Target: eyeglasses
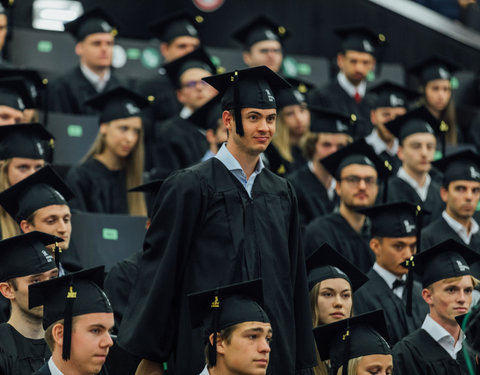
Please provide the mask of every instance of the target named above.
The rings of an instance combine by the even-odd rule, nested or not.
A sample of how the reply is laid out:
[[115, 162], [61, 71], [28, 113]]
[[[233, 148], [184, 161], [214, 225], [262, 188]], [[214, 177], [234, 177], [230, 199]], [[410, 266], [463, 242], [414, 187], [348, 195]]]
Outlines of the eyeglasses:
[[365, 184], [367, 186], [372, 186], [377, 184], [377, 178], [375, 177], [370, 176], [366, 177], [361, 177], [353, 175], [349, 176], [347, 176], [341, 179], [341, 181], [344, 181], [351, 185], [358, 186], [362, 180]]
[[182, 84], [182, 88], [196, 88], [198, 84], [199, 85], [202, 87], [208, 86], [208, 83], [202, 80], [197, 80], [199, 81], [188, 81]]

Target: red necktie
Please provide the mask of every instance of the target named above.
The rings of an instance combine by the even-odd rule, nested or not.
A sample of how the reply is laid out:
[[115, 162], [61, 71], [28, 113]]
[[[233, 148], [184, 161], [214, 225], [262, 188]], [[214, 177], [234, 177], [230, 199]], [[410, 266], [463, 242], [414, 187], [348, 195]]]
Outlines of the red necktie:
[[354, 99], [356, 103], [360, 103], [362, 101], [362, 97], [361, 96], [358, 92], [359, 91], [356, 91], [354, 97]]

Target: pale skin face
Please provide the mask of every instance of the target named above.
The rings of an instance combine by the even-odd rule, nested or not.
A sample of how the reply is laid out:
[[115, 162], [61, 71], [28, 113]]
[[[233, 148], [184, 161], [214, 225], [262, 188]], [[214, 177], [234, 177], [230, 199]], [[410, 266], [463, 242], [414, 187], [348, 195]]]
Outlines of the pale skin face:
[[8, 167], [7, 176], [9, 184], [13, 185], [19, 182], [34, 173], [40, 169], [45, 165], [45, 161], [43, 159], [39, 159], [19, 158], [15, 157], [12, 158]]
[[6, 15], [4, 14], [0, 14], [0, 50], [2, 50], [4, 46], [8, 29], [8, 19]]
[[319, 291], [317, 298], [317, 304], [319, 315], [319, 321], [323, 324], [327, 324], [350, 317], [352, 308], [352, 292], [350, 284], [344, 278], [336, 278], [334, 279], [329, 279], [321, 281]]
[[[233, 332], [229, 343], [220, 339], [217, 340], [217, 365], [209, 370], [212, 374], [261, 375], [266, 374], [269, 361], [270, 350], [270, 343], [272, 339], [272, 329], [270, 323], [256, 322], [245, 322], [237, 325]], [[210, 335], [210, 342], [213, 342], [213, 335]]]
[[[352, 210], [354, 209], [368, 207], [374, 204], [376, 197], [378, 193], [377, 174], [376, 170], [372, 166], [357, 164], [350, 164], [343, 168], [340, 175], [341, 179], [336, 185], [335, 190], [341, 199], [341, 204]], [[361, 178], [359, 184], [351, 183], [345, 179], [351, 177], [351, 176]], [[365, 179], [369, 180], [372, 183], [367, 183]]]
[[428, 82], [425, 86], [425, 96], [427, 107], [435, 112], [440, 112], [444, 110], [447, 106], [450, 101], [452, 93], [450, 81], [446, 79], [437, 79]]
[[[58, 243], [58, 244], [61, 249], [68, 249], [72, 230], [70, 208], [66, 205], [51, 205], [39, 209], [34, 213], [33, 224], [28, 222], [27, 220], [23, 220], [20, 222], [20, 226], [23, 232], [26, 233], [33, 231], [38, 231], [50, 234], [62, 238], [63, 241]], [[51, 244], [50, 248], [54, 248]]]
[[376, 257], [376, 261], [381, 267], [399, 277], [400, 277], [408, 272], [408, 270], [400, 264], [402, 263], [416, 253], [416, 236], [410, 236], [408, 237], [392, 238], [388, 237], [380, 238], [372, 238], [370, 241], [370, 246]]
[[58, 268], [53, 269], [42, 273], [15, 278], [17, 287], [16, 290], [12, 284], [5, 282], [0, 282], [0, 290], [3, 296], [12, 302], [12, 315], [10, 319], [17, 322], [21, 322], [26, 320], [38, 322], [41, 322], [43, 315], [43, 306], [38, 306], [31, 309], [28, 308], [28, 286], [37, 283], [58, 277]]
[[455, 320], [456, 316], [467, 313], [472, 302], [473, 282], [471, 276], [467, 275], [462, 277], [457, 281], [446, 282], [446, 280], [440, 280], [432, 284], [430, 289], [428, 288], [423, 289], [422, 296], [430, 308], [430, 317], [443, 326], [454, 326], [459, 328]]
[[62, 356], [64, 326], [61, 324], [56, 324], [53, 328], [52, 333], [55, 343], [55, 347], [52, 355], [54, 363], [62, 373], [67, 374], [87, 375], [96, 374], [100, 372], [104, 364], [110, 348], [113, 344], [113, 339], [109, 336], [114, 324], [113, 313], [91, 313], [77, 316], [72, 331], [70, 361], [63, 361]]
[[409, 174], [417, 175], [426, 174], [431, 170], [431, 163], [433, 160], [436, 147], [436, 139], [434, 135], [429, 133], [415, 133], [406, 137], [399, 147], [398, 156], [402, 162], [402, 166], [407, 172]]
[[205, 104], [217, 94], [217, 90], [201, 79], [212, 74], [202, 68], [192, 68], [185, 71], [180, 77], [180, 89], [177, 90], [177, 99], [186, 107], [193, 111], [199, 108]]
[[91, 70], [97, 74], [102, 74], [111, 66], [112, 60], [114, 41], [114, 36], [109, 33], [96, 33], [86, 36], [84, 40], [77, 43], [75, 48], [75, 52], [80, 58], [81, 63], [87, 66]]
[[378, 354], [371, 355], [367, 355], [362, 357], [359, 362], [357, 368], [356, 375], [388, 375], [392, 374], [393, 366], [393, 360], [392, 355]]
[[271, 141], [276, 129], [276, 109], [243, 108], [241, 111], [242, 122], [244, 131], [244, 136], [237, 135], [234, 117], [227, 111], [223, 111], [223, 120], [229, 132], [228, 149], [234, 154], [242, 154], [257, 157], [266, 150]]
[[244, 51], [243, 56], [244, 61], [249, 67], [253, 67], [265, 65], [273, 71], [279, 73], [283, 59], [282, 47], [280, 42], [275, 40], [264, 40], [256, 43], [251, 46], [249, 51]]
[[384, 124], [391, 121], [397, 117], [406, 114], [406, 108], [402, 107], [380, 107], [371, 111], [370, 118], [371, 122], [377, 130], [380, 137], [385, 143], [389, 143], [394, 141], [395, 137], [385, 126]]
[[370, 53], [348, 50], [344, 53], [339, 53], [337, 56], [337, 64], [340, 70], [344, 73], [346, 77], [354, 86], [358, 86], [366, 77], [368, 73], [374, 69], [375, 65], [375, 59]]
[[440, 191], [440, 195], [442, 199], [446, 204], [446, 212], [453, 218], [461, 223], [470, 222], [471, 218], [475, 212], [480, 196], [480, 182], [465, 180], [457, 180], [449, 183], [448, 188], [442, 187]]
[[0, 105], [0, 126], [3, 125], [12, 125], [17, 124], [22, 122], [24, 116], [23, 112], [14, 108], [8, 106], [2, 105]]
[[285, 106], [281, 111], [281, 115], [285, 124], [286, 124], [289, 130], [291, 137], [298, 138], [305, 134], [309, 128], [310, 122], [310, 112], [307, 107], [303, 105], [296, 104], [294, 105]]
[[322, 159], [345, 147], [349, 144], [350, 138], [348, 135], [339, 133], [320, 133], [317, 140], [315, 147], [315, 151], [313, 157], [313, 161], [319, 162]]
[[130, 154], [137, 143], [138, 142], [142, 127], [142, 122], [139, 116], [113, 120], [108, 123], [101, 124], [100, 128], [100, 132], [105, 138], [106, 152], [120, 159], [126, 158]]
[[190, 36], [180, 36], [167, 43], [163, 42], [160, 46], [160, 51], [165, 60], [165, 63], [167, 63], [184, 56], [185, 55], [192, 52], [196, 49], [200, 47], [200, 41], [198, 38]]

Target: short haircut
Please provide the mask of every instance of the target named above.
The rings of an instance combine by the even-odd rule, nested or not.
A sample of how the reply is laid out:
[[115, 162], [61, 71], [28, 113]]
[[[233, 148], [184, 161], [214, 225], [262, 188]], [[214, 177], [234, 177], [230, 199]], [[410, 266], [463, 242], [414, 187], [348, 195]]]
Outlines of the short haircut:
[[[233, 333], [238, 326], [238, 324], [236, 324], [219, 331], [217, 337], [224, 341], [228, 344], [230, 344]], [[210, 343], [209, 341], [209, 337], [208, 335], [204, 351], [206, 363], [207, 367], [209, 368], [213, 367], [210, 363], [209, 358], [209, 354], [208, 356]], [[216, 345], [216, 342], [212, 344]]]
[[[440, 281], [445, 284], [450, 283], [456, 282], [460, 280], [464, 276], [455, 276], [457, 277], [453, 277], [445, 279], [439, 280]], [[474, 277], [472, 276], [470, 276], [472, 281], [472, 287], [476, 287], [478, 285], [480, 281]], [[433, 283], [426, 287], [426, 289], [427, 289], [431, 292], [433, 292]]]
[[312, 160], [315, 152], [316, 144], [318, 140], [320, 133], [308, 132], [301, 138], [300, 142], [300, 146], [302, 150], [304, 155], [307, 159], [308, 160]]
[[[45, 333], [44, 338], [52, 353], [55, 347], [55, 341], [53, 337], [53, 327], [58, 324], [64, 325], [64, 319], [61, 319], [51, 324], [45, 331]], [[74, 316], [72, 319], [72, 332], [73, 332], [75, 324], [76, 321], [78, 317]]]

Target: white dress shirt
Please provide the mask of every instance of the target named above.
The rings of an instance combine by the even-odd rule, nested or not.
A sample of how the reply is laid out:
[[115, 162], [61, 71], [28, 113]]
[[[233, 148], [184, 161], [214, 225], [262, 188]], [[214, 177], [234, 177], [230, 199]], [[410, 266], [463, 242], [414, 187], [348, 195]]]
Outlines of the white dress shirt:
[[[377, 272], [381, 278], [385, 281], [390, 289], [392, 289], [393, 285], [396, 280], [401, 280], [406, 281], [406, 275], [403, 275], [401, 279], [400, 279], [395, 275], [387, 270], [383, 268], [375, 262], [373, 266], [373, 270]], [[405, 286], [400, 286], [392, 290], [395, 295], [402, 299], [402, 297]]]
[[182, 119], [186, 119], [192, 115], [193, 111], [187, 107], [184, 106], [181, 110], [179, 114], [179, 115]]
[[408, 183], [417, 193], [423, 202], [424, 201], [426, 200], [428, 194], [428, 190], [431, 182], [431, 178], [429, 174], [427, 174], [425, 184], [422, 186], [418, 185], [417, 181], [407, 174], [407, 173], [403, 168], [401, 166], [397, 173], [397, 177], [398, 177]]
[[365, 139], [365, 140], [374, 150], [377, 155], [379, 155], [384, 151], [388, 153], [389, 155], [394, 156], [397, 154], [399, 143], [398, 139], [396, 137], [394, 140], [392, 147], [389, 149], [386, 143], [382, 140], [378, 134], [378, 132], [375, 128]]
[[48, 366], [50, 371], [52, 375], [64, 375], [57, 367], [53, 361], [52, 357], [51, 356], [48, 362]]
[[343, 72], [339, 72], [337, 76], [337, 79], [340, 86], [346, 91], [349, 96], [354, 97], [357, 91], [362, 98], [365, 96], [366, 91], [366, 87], [367, 85], [365, 80], [361, 81], [361, 82], [358, 86], [354, 86], [347, 78]]
[[465, 244], [469, 245], [471, 241], [472, 236], [479, 231], [479, 226], [475, 220], [471, 217], [471, 228], [470, 233], [467, 233], [467, 229], [460, 223], [453, 218], [445, 211], [443, 211], [442, 216], [449, 226], [455, 231]]
[[207, 366], [205, 366], [203, 370], [199, 375], [208, 375], [210, 374], [207, 368]]
[[421, 328], [425, 330], [436, 341], [453, 359], [457, 359], [457, 354], [462, 348], [462, 344], [465, 338], [463, 331], [460, 331], [460, 336], [456, 343], [454, 339], [447, 330], [429, 316], [431, 314], [427, 314]]
[[82, 72], [85, 77], [92, 85], [98, 93], [101, 93], [104, 89], [110, 78], [111, 74], [110, 69], [108, 69], [105, 73], [103, 77], [98, 76], [98, 75], [91, 70], [85, 65], [84, 64], [80, 64], [80, 68]]

